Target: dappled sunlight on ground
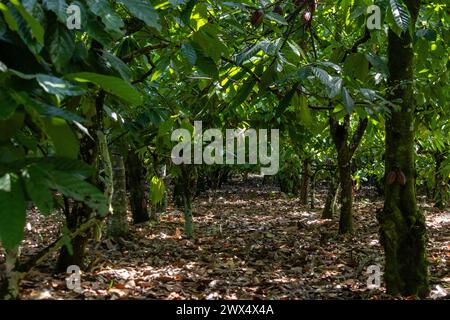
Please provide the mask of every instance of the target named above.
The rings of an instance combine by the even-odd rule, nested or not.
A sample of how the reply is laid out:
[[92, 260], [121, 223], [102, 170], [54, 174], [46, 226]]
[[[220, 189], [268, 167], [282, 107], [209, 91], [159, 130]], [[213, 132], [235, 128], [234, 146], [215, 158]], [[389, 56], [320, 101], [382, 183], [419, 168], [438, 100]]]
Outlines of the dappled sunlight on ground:
[[[382, 286], [379, 290], [368, 290], [366, 268], [374, 264], [383, 265], [383, 254], [378, 240], [376, 210], [382, 207], [382, 202], [355, 202], [355, 219], [356, 231], [353, 236], [337, 236], [338, 220], [320, 220], [323, 193], [317, 194], [316, 210], [299, 204], [299, 200], [279, 193], [275, 187], [233, 182], [220, 191], [207, 193], [194, 200], [193, 209], [197, 235], [194, 241], [182, 238], [183, 213], [171, 206], [158, 225], [148, 224], [133, 226], [130, 238], [115, 242], [104, 239], [96, 243], [90, 242], [88, 256], [93, 268], [81, 276], [83, 293], [78, 294], [65, 288], [64, 274], [53, 274], [50, 266], [55, 265], [53, 260], [31, 272], [23, 284], [23, 299], [60, 299], [64, 298], [91, 299], [319, 299], [325, 298], [348, 299], [371, 299], [388, 298]], [[449, 213], [435, 211], [426, 213], [430, 235], [429, 252], [432, 287], [449, 288], [450, 282], [449, 262]], [[23, 255], [34, 253], [51, 240], [39, 234], [56, 235], [57, 228], [49, 221], [62, 220], [58, 216], [44, 218], [31, 214], [31, 228], [28, 232]]]

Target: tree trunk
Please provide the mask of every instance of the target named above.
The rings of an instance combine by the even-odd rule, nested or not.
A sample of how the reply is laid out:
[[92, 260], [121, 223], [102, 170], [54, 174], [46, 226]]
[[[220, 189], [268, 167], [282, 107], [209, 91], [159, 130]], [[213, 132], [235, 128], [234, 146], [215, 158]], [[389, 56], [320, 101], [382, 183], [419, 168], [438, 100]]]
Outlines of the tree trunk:
[[130, 203], [133, 220], [135, 224], [144, 222], [149, 221], [149, 216], [147, 206], [147, 191], [148, 189], [145, 183], [144, 169], [140, 160], [137, 154], [132, 150], [128, 153], [127, 162], [127, 174], [128, 189], [130, 196]]
[[299, 197], [300, 203], [305, 205], [307, 204], [309, 189], [311, 173], [310, 162], [309, 164], [309, 159], [304, 159], [302, 162], [302, 176], [300, 186], [300, 193]]
[[114, 183], [112, 201], [112, 210], [113, 212], [108, 221], [108, 236], [112, 238], [126, 237], [128, 235], [129, 229], [127, 217], [127, 208], [126, 185], [126, 176], [124, 163], [122, 155], [115, 148], [112, 153], [113, 179]]
[[440, 171], [443, 162], [445, 158], [445, 153], [438, 151], [433, 154], [435, 161], [435, 181], [433, 198], [435, 202], [434, 207], [438, 208], [442, 210], [446, 207], [448, 199], [448, 185], [445, 180], [445, 178]]
[[184, 214], [185, 222], [184, 233], [186, 237], [190, 239], [194, 237], [194, 229], [192, 211], [192, 201], [194, 193], [195, 187], [196, 178], [195, 176], [196, 172], [196, 168], [191, 166], [183, 165], [181, 167], [181, 174], [183, 194], [182, 194], [184, 206]]
[[367, 118], [361, 119], [358, 124], [357, 128], [354, 133], [350, 143], [348, 140], [350, 128], [350, 115], [345, 115], [343, 124], [339, 124], [335, 118], [331, 117], [329, 118], [330, 126], [330, 131], [337, 151], [338, 159], [338, 168], [341, 192], [340, 197], [340, 201], [341, 207], [340, 211], [339, 232], [340, 234], [353, 233], [353, 213], [352, 209], [353, 201], [353, 186], [351, 174], [351, 162], [353, 155], [360, 143], [368, 123]]
[[329, 183], [329, 185], [326, 199], [324, 209], [323, 209], [321, 218], [324, 219], [332, 219], [332, 218], [335, 213], [335, 209], [334, 202], [336, 197], [337, 185], [335, 177], [331, 177]]
[[10, 250], [6, 250], [5, 259], [4, 269], [2, 272], [0, 269], [0, 300], [11, 300], [19, 298], [20, 288], [20, 282], [25, 275], [25, 274], [17, 270], [18, 259], [20, 255], [20, 248], [19, 246], [14, 249]]
[[[84, 265], [85, 250], [90, 232], [86, 232], [72, 239], [70, 251], [66, 246], [61, 248], [56, 267], [59, 272], [65, 272], [70, 265], [76, 265], [83, 269]], [[82, 160], [96, 169], [92, 176], [90, 177], [89, 182], [103, 190], [103, 187], [98, 180], [98, 174], [99, 146], [98, 135], [93, 141], [90, 136], [84, 135], [80, 142], [80, 153]], [[86, 204], [75, 201], [72, 206], [71, 211], [68, 205], [66, 205], [66, 224], [68, 229], [73, 232], [83, 223], [91, 217], [92, 211]], [[92, 126], [88, 127], [90, 132], [94, 132], [102, 131], [103, 127], [103, 107], [105, 94], [102, 90], [97, 96], [95, 102], [95, 108], [96, 114]]]
[[[378, 218], [380, 225], [380, 237], [385, 253], [385, 276], [387, 292], [393, 295], [400, 294], [406, 296], [415, 295], [422, 298], [427, 296], [429, 291], [426, 251], [426, 229], [424, 216], [417, 207], [415, 191], [415, 164], [414, 125], [415, 102], [413, 94], [413, 44], [409, 32], [402, 33], [400, 38], [391, 30], [389, 30], [388, 39], [388, 64], [390, 72], [389, 85], [393, 90], [390, 97], [391, 101], [401, 100], [400, 109], [392, 109], [391, 115], [386, 121], [386, 126], [385, 195], [384, 210], [378, 214]], [[420, 1], [408, 0], [406, 2], [412, 19], [414, 25], [420, 8]]]

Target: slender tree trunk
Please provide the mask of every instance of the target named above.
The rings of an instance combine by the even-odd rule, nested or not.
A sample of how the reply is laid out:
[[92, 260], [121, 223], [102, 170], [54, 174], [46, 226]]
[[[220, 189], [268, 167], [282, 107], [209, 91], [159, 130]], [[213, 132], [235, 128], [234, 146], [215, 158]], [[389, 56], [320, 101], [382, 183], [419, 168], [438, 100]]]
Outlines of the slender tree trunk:
[[190, 239], [194, 237], [194, 229], [192, 211], [192, 199], [194, 194], [196, 169], [195, 167], [183, 165], [181, 167], [182, 177], [181, 175], [182, 182], [183, 194], [182, 194], [184, 206], [184, 214], [185, 222], [184, 233], [186, 237]]
[[313, 209], [315, 208], [315, 201], [316, 183], [316, 172], [314, 172], [314, 173], [311, 177], [310, 195], [310, 208]]
[[440, 171], [441, 170], [441, 166], [445, 158], [445, 153], [438, 151], [433, 154], [435, 161], [435, 182], [433, 196], [435, 203], [434, 207], [438, 208], [442, 210], [446, 207], [448, 199], [448, 185], [445, 180], [445, 178]]
[[[388, 56], [390, 73], [389, 84], [393, 91], [390, 97], [391, 101], [401, 100], [400, 109], [393, 109], [390, 116], [386, 121], [386, 158], [385, 162], [386, 174], [384, 210], [378, 214], [380, 226], [380, 237], [385, 253], [385, 280], [388, 293], [395, 295], [400, 294], [406, 296], [415, 295], [421, 297], [427, 297], [429, 290], [426, 249], [426, 229], [424, 216], [417, 206], [415, 190], [415, 151], [414, 138], [415, 132], [414, 123], [415, 101], [413, 93], [413, 43], [409, 32], [405, 32], [399, 37], [391, 30], [389, 30], [388, 39]], [[420, 1], [412, 0], [407, 0], [406, 3], [411, 14], [412, 24], [415, 25], [420, 6]]]
[[332, 219], [333, 215], [335, 214], [335, 210], [334, 203], [336, 197], [337, 185], [335, 177], [331, 177], [329, 181], [329, 185], [326, 199], [324, 209], [323, 209], [321, 218], [324, 219]]
[[25, 274], [17, 270], [18, 259], [20, 255], [20, 247], [18, 246], [14, 249], [6, 250], [5, 259], [4, 270], [0, 271], [0, 300], [11, 300], [19, 298], [20, 288], [20, 282]]
[[300, 186], [300, 193], [299, 197], [300, 203], [305, 205], [307, 204], [309, 189], [311, 174], [311, 168], [310, 163], [308, 158], [302, 161], [302, 176]]
[[118, 150], [114, 149], [112, 152], [112, 161], [113, 179], [114, 183], [112, 199], [112, 212], [113, 212], [108, 221], [108, 236], [112, 238], [127, 237], [129, 230], [127, 215], [126, 179], [125, 168], [123, 158]]
[[[71, 251], [65, 246], [61, 248], [56, 267], [59, 272], [65, 272], [70, 265], [76, 265], [83, 269], [84, 265], [85, 250], [90, 232], [87, 232], [72, 239], [71, 244]], [[94, 142], [91, 137], [84, 135], [80, 142], [80, 152], [82, 160], [97, 169], [88, 181], [102, 190], [103, 188], [98, 180], [98, 172], [99, 148], [98, 136], [97, 135]], [[66, 213], [66, 224], [69, 230], [73, 232], [83, 223], [91, 217], [92, 209], [83, 203], [74, 202], [71, 209], [67, 208]], [[94, 118], [93, 125], [89, 128], [90, 132], [103, 131], [103, 107], [105, 94], [102, 90], [96, 97], [95, 104], [96, 114]]]
[[339, 234], [353, 233], [353, 213], [352, 209], [353, 201], [353, 194], [352, 189], [353, 185], [351, 175], [351, 162], [353, 155], [360, 143], [368, 123], [368, 119], [366, 118], [360, 120], [350, 142], [349, 140], [350, 122], [350, 115], [345, 115], [343, 124], [339, 124], [335, 118], [331, 117], [329, 118], [330, 126], [330, 131], [337, 151], [339, 179], [341, 188], [340, 199], [341, 208], [340, 211]]
[[145, 183], [144, 169], [140, 160], [137, 154], [132, 150], [128, 153], [127, 162], [127, 172], [128, 189], [130, 196], [130, 203], [133, 220], [135, 224], [144, 222], [149, 221], [149, 216], [147, 206], [147, 191], [148, 189]]

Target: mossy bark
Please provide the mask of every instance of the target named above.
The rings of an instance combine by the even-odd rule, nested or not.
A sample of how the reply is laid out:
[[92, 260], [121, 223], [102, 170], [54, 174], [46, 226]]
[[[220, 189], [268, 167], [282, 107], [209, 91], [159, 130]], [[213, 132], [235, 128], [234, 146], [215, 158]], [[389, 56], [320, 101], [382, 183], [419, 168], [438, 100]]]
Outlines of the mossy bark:
[[[91, 232], [86, 232], [75, 237], [71, 242], [72, 252], [65, 246], [61, 248], [56, 267], [57, 271], [61, 272], [65, 272], [70, 265], [76, 265], [83, 269], [84, 267], [85, 249]], [[84, 162], [89, 164], [96, 169], [92, 176], [90, 177], [89, 182], [102, 190], [104, 189], [98, 178], [99, 156], [100, 151], [98, 136], [95, 134], [95, 140], [85, 134], [80, 142], [80, 151], [81, 157]], [[78, 227], [88, 220], [92, 216], [93, 210], [83, 203], [78, 202], [74, 202], [71, 209], [67, 204], [65, 212], [67, 228], [72, 232], [76, 231]], [[88, 128], [90, 132], [97, 132], [103, 130], [103, 106], [105, 98], [105, 93], [100, 91], [95, 100], [95, 115], [92, 121], [92, 125]]]
[[311, 174], [311, 167], [310, 162], [308, 158], [307, 158], [302, 161], [302, 175], [300, 185], [299, 197], [300, 203], [306, 205], [307, 203], [310, 184]]
[[130, 150], [128, 154], [126, 163], [127, 181], [127, 188], [129, 192], [130, 198], [130, 205], [133, 218], [133, 223], [136, 224], [145, 222], [149, 221], [149, 217], [147, 205], [147, 192], [148, 188], [145, 183], [144, 169], [142, 164], [138, 156], [134, 151], [135, 150]]
[[335, 213], [335, 206], [334, 202], [336, 198], [337, 186], [336, 179], [332, 176], [329, 181], [329, 183], [326, 200], [325, 203], [321, 218], [324, 219], [332, 219], [332, 218]]
[[332, 117], [329, 118], [331, 134], [337, 151], [339, 177], [341, 190], [340, 195], [340, 202], [341, 206], [340, 211], [339, 234], [353, 233], [353, 185], [351, 173], [351, 162], [353, 155], [360, 143], [368, 123], [367, 118], [361, 119], [352, 137], [351, 141], [349, 141], [350, 121], [350, 115], [345, 116], [342, 124]]
[[111, 154], [114, 186], [113, 185], [112, 204], [112, 214], [108, 221], [108, 236], [112, 238], [126, 237], [129, 231], [129, 227], [127, 217], [127, 208], [126, 185], [126, 176], [123, 158], [118, 150], [114, 149]]
[[196, 178], [196, 168], [191, 166], [185, 165], [181, 165], [181, 175], [182, 189], [182, 193], [184, 208], [184, 216], [185, 220], [184, 235], [188, 238], [194, 238], [194, 228], [192, 212], [192, 201], [194, 194], [195, 190]]
[[[386, 178], [384, 208], [378, 215], [380, 226], [380, 237], [385, 253], [385, 271], [384, 276], [388, 293], [395, 295], [426, 297], [429, 291], [426, 251], [426, 229], [424, 216], [417, 206], [415, 187], [415, 150], [414, 137], [415, 133], [414, 122], [415, 100], [413, 94], [413, 43], [409, 32], [402, 33], [400, 37], [389, 29], [388, 40], [388, 64], [390, 72], [389, 85], [392, 90], [390, 101], [396, 100], [401, 101], [398, 109], [393, 107], [391, 115], [386, 121], [386, 154], [385, 163], [386, 177], [393, 172], [398, 172], [397, 177], [393, 182]], [[412, 23], [415, 24], [420, 6], [420, 2], [410, 0], [406, 2], [412, 18]]]

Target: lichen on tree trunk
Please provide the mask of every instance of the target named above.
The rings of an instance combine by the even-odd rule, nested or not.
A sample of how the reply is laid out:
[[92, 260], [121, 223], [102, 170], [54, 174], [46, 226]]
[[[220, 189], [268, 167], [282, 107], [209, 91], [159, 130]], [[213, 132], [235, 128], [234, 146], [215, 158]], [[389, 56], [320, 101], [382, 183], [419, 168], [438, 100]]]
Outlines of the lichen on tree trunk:
[[324, 207], [321, 218], [324, 219], [332, 219], [332, 218], [335, 213], [335, 204], [334, 202], [336, 198], [337, 186], [336, 180], [334, 177], [330, 177], [328, 189]]
[[127, 208], [126, 185], [126, 179], [125, 168], [123, 158], [118, 149], [114, 147], [111, 153], [112, 162], [113, 178], [114, 184], [112, 198], [112, 214], [108, 221], [108, 237], [115, 238], [124, 237], [128, 235], [129, 229], [127, 217]]
[[360, 120], [350, 142], [348, 141], [350, 128], [350, 115], [346, 115], [342, 124], [339, 124], [337, 120], [333, 117], [329, 117], [331, 135], [337, 150], [338, 166], [339, 177], [341, 190], [340, 195], [340, 202], [341, 206], [340, 211], [339, 234], [353, 233], [353, 196], [351, 170], [351, 162], [353, 155], [360, 143], [368, 123], [368, 119], [366, 118]]
[[129, 192], [130, 196], [130, 205], [133, 218], [133, 223], [137, 224], [149, 221], [149, 217], [147, 205], [147, 194], [146, 190], [149, 189], [146, 187], [145, 180], [143, 164], [134, 150], [129, 150], [126, 163], [127, 181], [127, 188]]
[[300, 204], [305, 204], [306, 206], [308, 197], [311, 174], [311, 171], [310, 160], [307, 158], [302, 161], [302, 174], [301, 178], [299, 196]]
[[[392, 89], [390, 97], [391, 101], [401, 101], [398, 108], [393, 108], [390, 116], [386, 121], [386, 145], [385, 176], [397, 172], [395, 181], [386, 180], [384, 209], [378, 215], [380, 226], [380, 239], [385, 251], [385, 271], [384, 275], [388, 293], [395, 295], [400, 294], [406, 296], [415, 295], [419, 297], [427, 297], [429, 289], [426, 250], [426, 229], [424, 216], [417, 206], [415, 188], [415, 148], [414, 139], [415, 133], [414, 122], [415, 100], [413, 94], [413, 50], [412, 39], [408, 31], [398, 36], [393, 31], [389, 29], [388, 40], [388, 64], [390, 72], [389, 85]], [[420, 2], [410, 0], [406, 1], [410, 14], [414, 25], [419, 11]], [[399, 177], [402, 173], [406, 179]]]

